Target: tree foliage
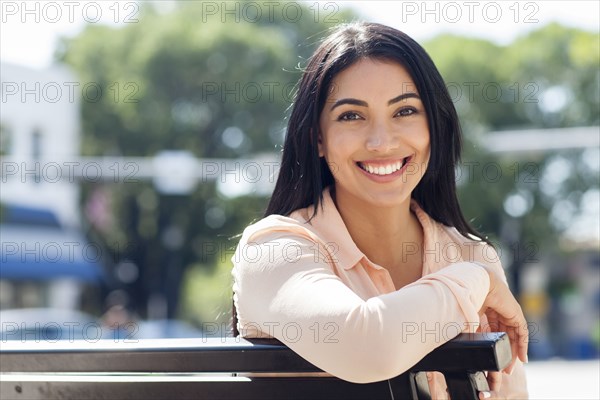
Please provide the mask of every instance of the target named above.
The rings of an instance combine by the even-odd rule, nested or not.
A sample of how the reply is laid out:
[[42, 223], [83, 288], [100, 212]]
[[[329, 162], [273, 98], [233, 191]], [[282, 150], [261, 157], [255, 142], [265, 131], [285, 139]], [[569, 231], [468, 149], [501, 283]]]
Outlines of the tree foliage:
[[[466, 140], [462, 169], [458, 173], [459, 193], [463, 209], [475, 227], [486, 233], [507, 252], [505, 267], [512, 267], [514, 278], [518, 279], [518, 270], [523, 263], [538, 261], [556, 254], [570, 224], [583, 210], [585, 197], [598, 192], [598, 161], [590, 161], [597, 157], [597, 150], [592, 149], [516, 154], [487, 154], [481, 145], [486, 139], [486, 132], [507, 130], [596, 126], [600, 125], [600, 35], [552, 23], [519, 38], [505, 47], [482, 40], [442, 34], [425, 44], [445, 79], [459, 111]], [[506, 212], [511, 200], [523, 202], [526, 211], [516, 217]], [[558, 164], [563, 165], [563, 172], [557, 174]]]
[[[353, 14], [343, 10], [318, 16], [309, 4], [293, 3], [302, 10], [298, 14], [274, 12], [254, 21], [249, 15], [209, 14], [201, 2], [178, 2], [174, 10], [162, 11], [146, 2], [138, 22], [117, 27], [90, 25], [78, 36], [63, 43], [58, 58], [76, 69], [82, 85], [101, 90], [85, 92], [82, 103], [83, 155], [153, 156], [164, 149], [189, 151], [198, 158], [235, 158], [279, 149], [284, 136], [286, 111], [291, 104], [295, 85], [300, 75], [300, 69], [319, 41], [335, 23], [352, 20]], [[140, 268], [140, 277], [134, 282], [123, 286], [131, 295], [133, 307], [143, 316], [148, 298], [157, 293], [167, 299], [167, 315], [172, 318], [176, 313], [179, 288], [187, 267], [193, 263], [212, 270], [235, 245], [233, 238], [251, 221], [260, 217], [267, 199], [256, 197], [226, 199], [219, 195], [213, 182], [202, 183], [188, 197], [170, 196], [158, 193], [149, 181], [136, 184], [110, 185], [111, 209], [116, 216], [109, 225], [96, 226], [114, 254], [115, 260], [127, 258]], [[88, 202], [99, 189], [97, 185], [84, 187], [84, 202]], [[232, 4], [221, 3], [221, 7], [232, 8]]]

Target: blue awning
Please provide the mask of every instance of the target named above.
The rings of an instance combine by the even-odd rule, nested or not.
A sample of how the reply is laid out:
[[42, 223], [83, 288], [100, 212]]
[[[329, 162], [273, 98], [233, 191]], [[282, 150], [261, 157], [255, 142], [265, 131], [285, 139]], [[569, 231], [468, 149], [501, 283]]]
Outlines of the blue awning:
[[101, 262], [103, 248], [98, 245], [89, 241], [79, 231], [47, 226], [38, 226], [5, 223], [0, 225], [0, 279], [19, 280], [50, 280], [68, 277], [83, 281], [100, 283], [103, 279], [103, 270]]

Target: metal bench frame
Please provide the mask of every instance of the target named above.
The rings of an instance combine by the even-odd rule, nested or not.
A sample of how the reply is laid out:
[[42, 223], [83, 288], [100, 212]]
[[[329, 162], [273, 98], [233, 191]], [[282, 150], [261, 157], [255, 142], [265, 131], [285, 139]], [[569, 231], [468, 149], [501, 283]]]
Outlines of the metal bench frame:
[[[305, 373], [323, 372], [276, 340], [228, 338], [169, 339], [141, 340], [131, 343], [102, 340], [93, 343], [84, 341], [34, 342], [6, 341], [0, 344], [0, 399], [249, 399], [431, 399], [425, 371], [438, 371], [444, 373], [452, 399], [478, 399], [478, 391], [489, 390], [483, 371], [499, 371], [511, 361], [511, 351], [508, 336], [504, 333], [479, 333], [474, 334], [462, 334], [433, 351], [402, 375], [389, 380], [366, 384], [355, 384], [330, 376], [309, 376]], [[251, 377], [242, 375], [251, 372]]]

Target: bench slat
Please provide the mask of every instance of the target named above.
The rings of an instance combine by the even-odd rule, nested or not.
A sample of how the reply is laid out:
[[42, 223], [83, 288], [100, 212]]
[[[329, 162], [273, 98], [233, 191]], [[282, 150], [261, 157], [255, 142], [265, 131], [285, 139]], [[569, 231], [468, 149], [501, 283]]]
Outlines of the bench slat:
[[402, 375], [392, 380], [393, 385], [385, 381], [359, 385], [333, 378], [254, 378], [245, 382], [200, 382], [178, 381], [160, 382], [137, 381], [133, 376], [129, 382], [93, 382], [43, 381], [43, 377], [38, 381], [33, 380], [4, 382], [0, 385], [0, 399], [75, 399], [79, 400], [88, 399], [138, 399], [142, 400], [151, 399], [204, 399], [208, 400], [223, 399], [249, 400], [314, 399], [340, 400], [353, 399], [392, 399], [390, 390], [394, 389], [394, 398], [406, 399], [412, 390]]
[[[150, 372], [173, 373], [212, 372], [317, 372], [322, 371], [276, 340], [226, 338], [227, 339], [178, 339], [140, 340], [134, 344], [104, 340], [93, 343], [82, 341], [47, 343], [15, 342], [5, 341], [0, 347], [0, 372]], [[503, 333], [462, 334], [441, 346], [421, 360], [411, 371], [465, 371], [500, 370], [510, 363], [511, 353], [508, 336]]]

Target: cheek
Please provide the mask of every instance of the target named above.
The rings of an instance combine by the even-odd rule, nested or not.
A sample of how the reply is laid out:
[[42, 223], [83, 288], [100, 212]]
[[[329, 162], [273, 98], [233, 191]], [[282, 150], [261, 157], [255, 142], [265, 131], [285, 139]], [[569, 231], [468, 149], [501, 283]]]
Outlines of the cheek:
[[429, 136], [428, 134], [423, 140], [422, 146], [423, 150], [423, 152], [425, 155], [427, 159], [429, 159], [431, 151], [431, 148]]
[[423, 175], [425, 174], [428, 168], [429, 163], [431, 155], [431, 147], [429, 138], [428, 134], [424, 143], [423, 161], [422, 162], [423, 166], [422, 167], [422, 171]]
[[424, 169], [426, 169], [430, 159], [431, 155], [431, 148], [429, 140], [427, 140], [426, 143], [423, 154], [423, 159]]
[[426, 170], [430, 160], [431, 155], [431, 151], [430, 147], [428, 147], [426, 152], [424, 155], [423, 165], [423, 169], [424, 171]]
[[323, 155], [328, 165], [331, 172], [334, 176], [338, 176], [349, 171], [348, 166], [353, 163], [353, 153], [356, 148], [356, 144], [346, 135], [329, 132], [328, 136], [324, 138], [322, 145]]
[[423, 121], [415, 132], [414, 140], [412, 144], [415, 149], [420, 153], [418, 156], [422, 165], [421, 168], [423, 168], [423, 173], [427, 168], [431, 154], [430, 135], [426, 121]]
[[348, 135], [344, 135], [343, 132], [336, 132], [335, 130], [331, 130], [327, 132], [327, 134], [322, 136], [322, 143], [321, 148], [323, 152], [325, 157], [330, 158], [337, 158], [345, 156], [348, 152], [351, 145], [351, 141]]
[[427, 158], [429, 158], [430, 148], [430, 134], [427, 122], [423, 120], [423, 122], [419, 128], [419, 131], [421, 134], [417, 136], [417, 138], [418, 146], [422, 149], [425, 154], [427, 154]]

